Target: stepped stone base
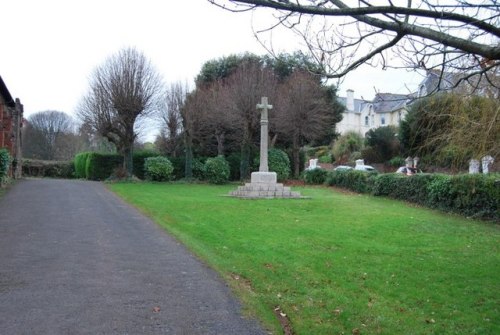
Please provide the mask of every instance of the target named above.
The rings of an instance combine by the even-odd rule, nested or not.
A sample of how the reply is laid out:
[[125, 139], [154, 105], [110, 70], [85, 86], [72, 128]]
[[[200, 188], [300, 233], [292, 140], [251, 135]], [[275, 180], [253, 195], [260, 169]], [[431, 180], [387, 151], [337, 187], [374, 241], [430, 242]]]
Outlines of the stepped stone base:
[[237, 190], [230, 192], [230, 196], [245, 198], [302, 198], [299, 192], [291, 191], [290, 187], [286, 187], [280, 183], [276, 183], [277, 177], [275, 172], [254, 172], [251, 176], [251, 183], [247, 183], [243, 186], [239, 186]]

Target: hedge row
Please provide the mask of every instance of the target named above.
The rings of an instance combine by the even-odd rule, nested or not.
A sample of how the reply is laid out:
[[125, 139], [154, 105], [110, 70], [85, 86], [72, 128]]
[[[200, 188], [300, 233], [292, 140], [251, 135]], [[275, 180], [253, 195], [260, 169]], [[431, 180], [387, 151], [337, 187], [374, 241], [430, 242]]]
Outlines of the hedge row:
[[374, 174], [351, 170], [349, 171], [333, 171], [328, 173], [326, 183], [331, 186], [337, 186], [361, 193], [369, 193], [376, 196], [387, 196], [392, 198], [404, 200], [426, 206], [471, 217], [489, 219], [500, 221], [499, 211], [500, 205], [500, 174], [491, 174], [487, 175], [477, 174], [471, 175], [467, 174], [454, 176], [439, 174], [418, 174], [410, 177], [394, 173], [390, 174]]
[[49, 161], [30, 159], [23, 159], [22, 164], [22, 175], [28, 177], [40, 177], [61, 178], [70, 179], [75, 177], [75, 165], [73, 161]]

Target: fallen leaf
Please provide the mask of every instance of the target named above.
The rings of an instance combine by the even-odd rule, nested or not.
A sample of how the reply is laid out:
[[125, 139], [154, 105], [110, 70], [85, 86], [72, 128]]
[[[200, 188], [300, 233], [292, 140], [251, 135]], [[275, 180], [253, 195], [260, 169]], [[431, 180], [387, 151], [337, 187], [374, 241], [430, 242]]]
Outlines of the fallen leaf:
[[353, 335], [357, 335], [361, 334], [359, 329], [358, 328], [354, 328], [352, 331], [352, 333]]

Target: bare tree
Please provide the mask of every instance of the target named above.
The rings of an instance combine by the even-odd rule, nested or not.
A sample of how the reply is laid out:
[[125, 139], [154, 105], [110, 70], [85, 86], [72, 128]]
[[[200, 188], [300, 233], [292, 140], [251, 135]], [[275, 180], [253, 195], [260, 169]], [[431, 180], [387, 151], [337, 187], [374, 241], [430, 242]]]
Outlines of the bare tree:
[[115, 145], [117, 149], [124, 157], [123, 167], [130, 176], [132, 172], [132, 155], [133, 145], [137, 135], [134, 127], [139, 119], [152, 113], [157, 105], [162, 89], [162, 81], [160, 76], [143, 53], [133, 48], [125, 48], [107, 59], [104, 63], [94, 71], [91, 77], [89, 93], [82, 100], [78, 113], [83, 122], [90, 124], [96, 131]]
[[327, 132], [335, 126], [335, 115], [333, 109], [326, 96], [327, 92], [321, 85], [317, 78], [308, 72], [299, 70], [292, 73], [280, 87], [276, 106], [275, 125], [277, 132], [291, 143], [293, 171], [294, 176], [298, 177], [300, 170], [300, 159], [299, 157], [300, 149], [303, 145], [321, 137]]
[[227, 96], [228, 111], [234, 116], [236, 121], [235, 126], [240, 135], [239, 140], [241, 152], [240, 177], [244, 178], [248, 177], [250, 172], [250, 161], [251, 151], [254, 141], [257, 137], [259, 128], [259, 114], [256, 110], [256, 105], [260, 100], [262, 96], [266, 96], [273, 100], [275, 96], [277, 87], [277, 77], [272, 70], [264, 66], [261, 62], [249, 60], [241, 63], [232, 75], [228, 76], [225, 86], [228, 91]]
[[24, 134], [24, 156], [28, 158], [33, 158], [46, 160], [63, 159], [69, 159], [75, 153], [72, 148], [74, 143], [75, 131], [75, 124], [72, 118], [64, 112], [54, 111], [44, 111], [33, 114], [28, 117], [27, 124]]
[[182, 118], [181, 111], [185, 104], [186, 97], [189, 90], [188, 85], [178, 82], [170, 85], [165, 94], [162, 105], [159, 111], [159, 116], [162, 123], [165, 128], [162, 134], [165, 138], [166, 152], [173, 157], [176, 157], [181, 146], [182, 126]]
[[257, 35], [281, 25], [292, 30], [302, 38], [310, 53], [321, 66], [328, 78], [340, 78], [364, 63], [385, 68], [399, 68], [403, 67], [413, 69], [438, 70], [442, 73], [457, 72], [461, 74], [461, 81], [471, 81], [472, 86], [485, 82], [490, 85], [499, 85], [495, 79], [500, 75], [500, 3], [496, 0], [475, 1], [461, 0], [444, 1], [412, 0], [394, 2], [392, 0], [380, 1], [371, 0], [351, 1], [330, 0], [326, 1], [308, 0], [299, 1], [281, 0], [207, 0], [211, 3], [235, 12], [267, 8], [274, 9], [276, 21], [270, 26], [256, 32]]

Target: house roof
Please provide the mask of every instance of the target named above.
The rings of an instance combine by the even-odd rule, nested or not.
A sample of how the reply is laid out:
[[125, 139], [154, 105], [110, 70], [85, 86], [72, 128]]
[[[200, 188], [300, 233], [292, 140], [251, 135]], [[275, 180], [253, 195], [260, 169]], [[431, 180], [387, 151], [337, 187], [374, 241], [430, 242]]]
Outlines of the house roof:
[[[351, 111], [347, 110], [345, 111], [348, 112], [361, 112], [365, 104], [369, 103], [370, 102], [365, 100], [359, 99], [354, 99], [354, 110]], [[338, 97], [337, 99], [342, 105], [346, 106], [347, 104], [347, 98], [345, 97]]]
[[405, 107], [409, 99], [409, 95], [404, 94], [382, 93], [377, 93], [372, 103], [373, 107], [375, 113], [381, 113], [394, 111]]
[[15, 107], [15, 102], [12, 97], [3, 80], [1, 76], [0, 77], [0, 94], [3, 98], [7, 106], [11, 107]]

